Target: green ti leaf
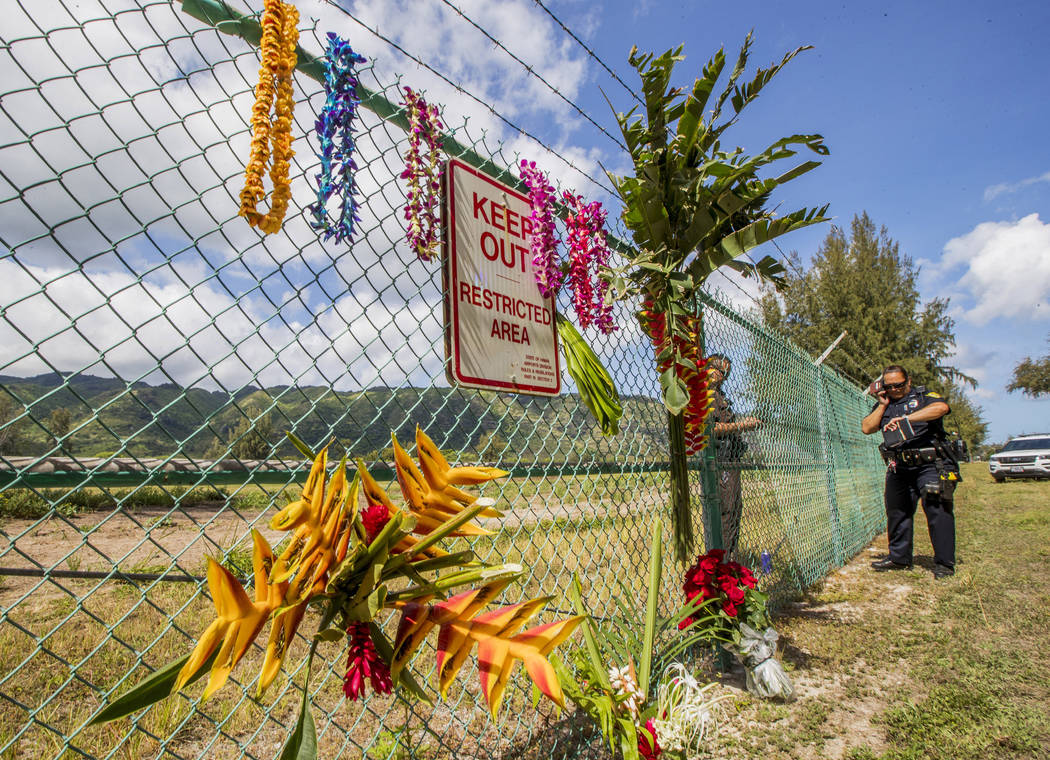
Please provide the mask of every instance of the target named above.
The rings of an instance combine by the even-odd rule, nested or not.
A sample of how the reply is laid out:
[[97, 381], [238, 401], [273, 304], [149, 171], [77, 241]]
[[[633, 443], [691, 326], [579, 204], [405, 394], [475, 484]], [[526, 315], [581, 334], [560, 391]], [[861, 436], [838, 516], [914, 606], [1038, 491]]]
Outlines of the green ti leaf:
[[295, 727], [289, 736], [278, 760], [317, 760], [317, 740], [315, 726], [310, 709], [308, 696], [311, 665], [316, 645], [316, 640], [311, 648], [307, 664], [303, 693], [298, 719]]
[[[107, 722], [121, 718], [164, 699], [173, 693], [173, 688], [179, 673], [192, 654], [188, 653], [182, 657], [153, 672], [130, 690], [111, 702], [92, 719], [89, 726]], [[192, 684], [210, 670], [219, 651], [218, 647], [185, 684]]]
[[659, 596], [662, 574], [662, 523], [656, 521], [654, 528], [651, 549], [648, 594], [645, 618], [645, 627], [639, 659], [639, 688], [643, 694], [648, 694], [650, 689], [650, 679], [657, 624]]

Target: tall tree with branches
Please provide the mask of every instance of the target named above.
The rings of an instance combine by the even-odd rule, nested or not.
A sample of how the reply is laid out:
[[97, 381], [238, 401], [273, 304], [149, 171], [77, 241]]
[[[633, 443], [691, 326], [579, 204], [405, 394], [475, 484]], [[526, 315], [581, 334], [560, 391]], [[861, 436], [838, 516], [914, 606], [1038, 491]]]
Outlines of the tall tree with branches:
[[782, 60], [744, 80], [753, 38], [748, 34], [725, 85], [714, 95], [727, 63], [724, 50], [717, 51], [688, 90], [671, 84], [675, 66], [684, 59], [681, 46], [657, 56], [632, 50], [628, 60], [641, 77], [644, 111], [615, 114], [632, 159], [634, 172], [625, 176], [609, 175], [624, 205], [623, 218], [637, 248], [624, 267], [611, 275], [616, 295], [641, 303], [637, 316], [654, 343], [670, 433], [673, 513], [675, 517], [675, 546], [679, 559], [687, 557], [692, 547], [683, 411], [690, 405], [690, 394], [706, 393], [703, 381], [687, 383], [687, 378], [704, 378], [700, 317], [697, 296], [708, 277], [722, 266], [779, 284], [785, 269], [770, 255], [755, 263], [745, 256], [750, 250], [791, 231], [825, 221], [827, 206], [777, 215], [766, 204], [774, 189], [816, 168], [820, 161], [799, 161], [781, 173], [760, 177], [770, 166], [794, 158], [800, 148], [822, 156], [829, 152], [818, 134], [796, 134], [778, 139], [759, 153], [750, 156], [741, 148], [722, 145], [727, 131], [781, 69], [806, 47], [789, 52]]
[[855, 350], [835, 350], [824, 363], [866, 383], [884, 366], [893, 363], [904, 365], [919, 382], [946, 395], [951, 400], [952, 416], [944, 423], [972, 446], [982, 443], [987, 430], [982, 409], [964, 396], [964, 386], [976, 387], [975, 380], [950, 363], [955, 347], [954, 322], [948, 313], [950, 300], [938, 298], [923, 301], [917, 285], [919, 269], [884, 227], [878, 228], [865, 212], [853, 218], [848, 231], [833, 225], [812, 259], [810, 268], [804, 272], [798, 253], [791, 253], [794, 273], [786, 276], [787, 287], [776, 293], [768, 289], [760, 301], [765, 322], [788, 336], [815, 357], [845, 329]]
[[1012, 379], [1007, 388], [1008, 392], [1021, 391], [1025, 394], [1036, 398], [1041, 396], [1050, 394], [1050, 352], [1047, 355], [1037, 359], [1027, 357], [1015, 366]]

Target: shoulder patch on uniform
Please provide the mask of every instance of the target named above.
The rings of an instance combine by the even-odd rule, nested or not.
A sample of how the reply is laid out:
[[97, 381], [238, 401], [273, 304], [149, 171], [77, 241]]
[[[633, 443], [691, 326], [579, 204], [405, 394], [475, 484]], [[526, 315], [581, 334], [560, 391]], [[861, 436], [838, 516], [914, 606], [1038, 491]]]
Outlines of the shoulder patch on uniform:
[[929, 397], [936, 398], [943, 398], [941, 394], [931, 391], [930, 391], [925, 394]]

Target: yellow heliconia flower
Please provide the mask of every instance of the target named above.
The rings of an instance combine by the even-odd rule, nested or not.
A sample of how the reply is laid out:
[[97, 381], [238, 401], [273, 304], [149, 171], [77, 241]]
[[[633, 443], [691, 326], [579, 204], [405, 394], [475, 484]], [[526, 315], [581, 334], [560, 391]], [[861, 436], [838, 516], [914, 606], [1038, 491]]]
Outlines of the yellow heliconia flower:
[[421, 428], [417, 426], [416, 435], [417, 452], [425, 480], [433, 490], [444, 491], [450, 486], [477, 485], [493, 479], [506, 476], [509, 472], [493, 467], [450, 467], [443, 454]]
[[[417, 450], [423, 470], [422, 473], [392, 434], [392, 441], [398, 482], [411, 512], [417, 519], [416, 532], [422, 534], [430, 532], [466, 508], [479, 502], [479, 498], [456, 487], [455, 483], [478, 483], [507, 475], [506, 471], [487, 467], [465, 467], [451, 468], [431, 439], [417, 427]], [[468, 536], [487, 535], [491, 533], [468, 521], [450, 536]], [[497, 517], [502, 514], [489, 506], [479, 515]]]
[[[328, 488], [329, 498], [322, 500], [321, 514], [327, 518], [317, 532], [322, 538], [315, 544], [309, 544], [309, 554], [305, 547], [292, 570], [297, 574], [290, 582], [284, 583], [284, 595], [274, 615], [256, 693], [261, 696], [279, 673], [284, 658], [302, 620], [310, 599], [325, 590], [329, 571], [345, 558], [351, 536], [359, 498], [359, 481], [356, 477], [345, 489], [345, 461], [341, 463]], [[302, 501], [318, 499], [325, 489], [323, 480], [325, 455], [323, 450], [316, 458], [304, 491]], [[288, 513], [292, 515], [304, 514], [296, 506]], [[341, 480], [337, 480], [338, 473], [343, 473]]]
[[204, 632], [176, 679], [175, 690], [181, 689], [219, 646], [219, 652], [213, 665], [203, 699], [207, 698], [224, 684], [233, 668], [246, 652], [271, 614], [280, 604], [284, 596], [287, 584], [270, 584], [269, 578], [274, 556], [269, 544], [258, 531], [253, 530], [253, 564], [255, 584], [255, 602], [251, 601], [241, 584], [229, 571], [212, 558], [208, 558], [207, 576], [209, 588], [218, 617]]
[[[393, 503], [385, 491], [370, 474], [362, 462], [358, 461], [358, 471], [366, 502], [370, 505], [381, 505], [387, 509], [388, 515], [394, 515], [400, 511]], [[412, 554], [413, 547], [418, 542], [410, 536], [405, 536], [391, 548], [391, 553], [405, 553]], [[432, 557], [445, 556], [445, 552], [435, 546], [431, 546], [422, 553], [427, 556]], [[412, 532], [419, 534], [429, 533], [432, 528], [424, 528], [419, 521], [419, 515], [413, 513], [418, 522]], [[443, 519], [437, 522], [434, 527], [444, 521]], [[451, 535], [465, 535], [455, 533]]]
[[325, 469], [327, 462], [327, 449], [323, 449], [316, 457], [300, 499], [287, 505], [271, 520], [270, 527], [275, 530], [295, 530], [292, 539], [275, 563], [271, 578], [272, 582], [285, 581], [297, 572], [302, 564], [318, 553], [332, 552], [332, 559], [340, 539], [346, 536], [347, 526], [352, 523], [357, 511], [356, 487], [352, 488], [346, 477], [345, 459], [340, 462], [327, 486], [325, 482]]

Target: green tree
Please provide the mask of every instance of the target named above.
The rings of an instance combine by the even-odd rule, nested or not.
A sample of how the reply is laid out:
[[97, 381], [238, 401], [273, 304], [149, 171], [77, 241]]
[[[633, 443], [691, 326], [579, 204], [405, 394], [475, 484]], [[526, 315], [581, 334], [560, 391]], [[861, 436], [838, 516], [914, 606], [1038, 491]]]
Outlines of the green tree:
[[982, 407], [973, 403], [965, 394], [965, 387], [960, 383], [943, 384], [943, 381], [934, 381], [929, 385], [942, 394], [948, 399], [951, 409], [951, 414], [944, 418], [944, 424], [947, 431], [957, 433], [961, 439], [966, 442], [971, 452], [984, 443], [987, 435], [988, 424], [983, 417], [984, 411]]
[[61, 445], [65, 450], [66, 442], [61, 441], [70, 431], [72, 427], [72, 416], [68, 409], [64, 407], [57, 407], [52, 412], [49, 418], [47, 427], [50, 432], [50, 446], [53, 448]]
[[225, 429], [225, 440], [216, 437], [205, 454], [208, 458], [219, 459], [227, 456], [227, 449], [230, 456], [243, 460], [264, 459], [270, 456], [273, 450], [274, 430], [270, 413], [264, 413], [255, 403], [250, 403], [241, 411], [242, 415], [237, 423], [231, 427]]
[[885, 227], [878, 230], [866, 212], [854, 217], [848, 233], [834, 225], [814, 256], [809, 270], [803, 272], [797, 252], [790, 255], [795, 273], [786, 275], [787, 286], [778, 294], [767, 288], [760, 302], [765, 323], [791, 337], [804, 349], [816, 357], [846, 329], [851, 337], [850, 350], [833, 351], [824, 362], [847, 375], [867, 379], [883, 366], [896, 362], [906, 367], [917, 382], [944, 394], [950, 400], [954, 415], [946, 422], [948, 429], [957, 429], [971, 447], [982, 442], [988, 425], [982, 419], [983, 411], [964, 396], [964, 385], [976, 387], [976, 381], [949, 363], [955, 347], [954, 322], [948, 314], [949, 299], [936, 298], [923, 302], [917, 284], [919, 269], [890, 237]]
[[1021, 391], [1027, 395], [1034, 397], [1050, 394], [1050, 354], [1034, 360], [1028, 357], [1015, 366], [1012, 380], [1007, 387], [1008, 392]]
[[0, 398], [0, 454], [12, 454], [17, 453], [24, 440], [25, 424], [25, 418], [19, 419], [19, 415], [24, 411], [24, 407], [7, 393], [1, 393]]
[[273, 424], [269, 413], [264, 414], [260, 408], [254, 405], [248, 405], [244, 411], [244, 416], [231, 433], [231, 438], [233, 442], [231, 452], [237, 459], [264, 459], [270, 456], [273, 448]]
[[[702, 352], [701, 333], [693, 316], [697, 295], [709, 276], [722, 266], [777, 282], [785, 270], [771, 256], [754, 263], [742, 257], [752, 248], [796, 229], [824, 221], [827, 207], [799, 210], [778, 216], [765, 205], [775, 188], [817, 167], [819, 161], [792, 161], [801, 148], [823, 156], [829, 152], [820, 135], [795, 134], [780, 138], [755, 155], [722, 145], [727, 131], [781, 69], [805, 47], [794, 50], [766, 69], [758, 69], [750, 80], [741, 80], [747, 67], [752, 38], [749, 33], [724, 86], [714, 95], [727, 61], [722, 48], [708, 62], [689, 89], [671, 85], [675, 65], [684, 59], [681, 47], [656, 56], [632, 50], [628, 60], [641, 77], [643, 110], [615, 114], [633, 164], [633, 174], [610, 177], [624, 205], [623, 218], [638, 249], [612, 280], [619, 298], [641, 298], [640, 321], [656, 342], [664, 404], [668, 411], [675, 545], [679, 560], [689, 555], [691, 536], [683, 411], [690, 402], [686, 378], [696, 373], [698, 355]], [[781, 173], [763, 178], [760, 174], [788, 159], [793, 164]]]

